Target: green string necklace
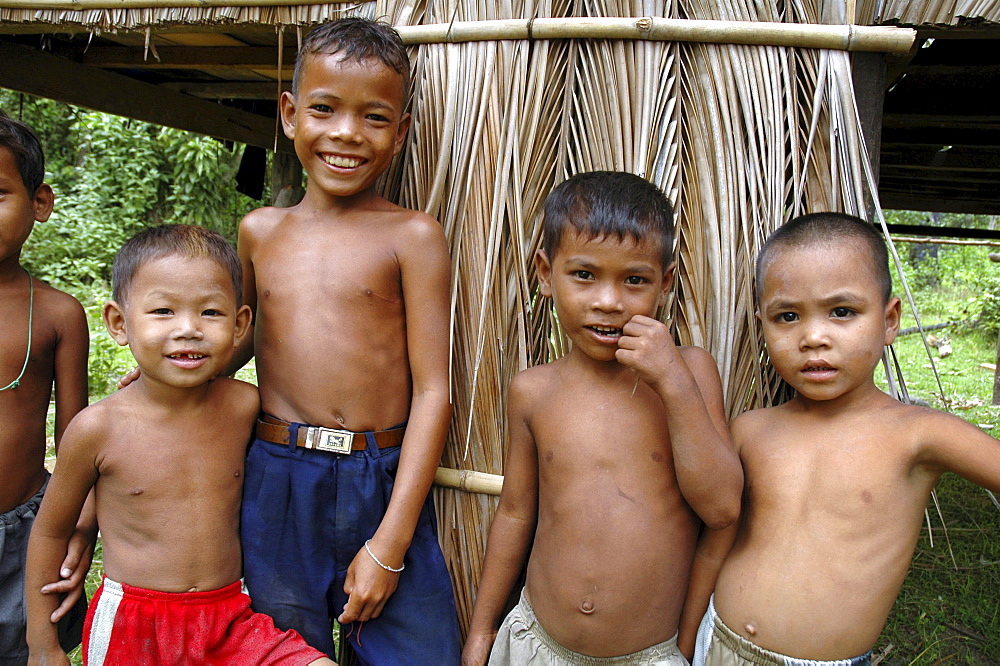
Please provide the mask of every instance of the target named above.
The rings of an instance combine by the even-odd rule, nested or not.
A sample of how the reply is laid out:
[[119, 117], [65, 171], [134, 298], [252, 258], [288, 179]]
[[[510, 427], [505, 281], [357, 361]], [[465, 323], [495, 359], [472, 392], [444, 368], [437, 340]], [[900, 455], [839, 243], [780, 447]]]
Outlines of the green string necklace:
[[32, 342], [33, 301], [33, 281], [29, 272], [25, 268], [25, 272], [28, 274], [29, 284], [29, 302], [28, 325], [28, 342], [25, 360], [21, 371], [18, 377], [8, 385], [0, 389], [0, 392], [17, 388], [25, 373], [29, 361]]

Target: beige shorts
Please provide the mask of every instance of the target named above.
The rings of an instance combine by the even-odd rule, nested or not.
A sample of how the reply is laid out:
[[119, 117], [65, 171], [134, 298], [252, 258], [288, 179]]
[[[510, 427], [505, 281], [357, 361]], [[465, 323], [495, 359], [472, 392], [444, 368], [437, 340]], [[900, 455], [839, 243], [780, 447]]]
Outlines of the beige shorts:
[[789, 657], [760, 647], [736, 633], [725, 624], [715, 611], [713, 594], [706, 613], [699, 628], [693, 662], [695, 666], [863, 666], [870, 663], [871, 652], [851, 659], [831, 661], [808, 660]]
[[575, 652], [564, 647], [551, 638], [538, 621], [522, 590], [519, 603], [509, 614], [500, 628], [489, 659], [490, 666], [504, 666], [508, 665], [523, 666], [543, 665], [550, 666], [586, 665], [673, 666], [688, 666], [688, 662], [676, 647], [676, 635], [669, 640], [627, 655], [612, 657], [592, 657]]

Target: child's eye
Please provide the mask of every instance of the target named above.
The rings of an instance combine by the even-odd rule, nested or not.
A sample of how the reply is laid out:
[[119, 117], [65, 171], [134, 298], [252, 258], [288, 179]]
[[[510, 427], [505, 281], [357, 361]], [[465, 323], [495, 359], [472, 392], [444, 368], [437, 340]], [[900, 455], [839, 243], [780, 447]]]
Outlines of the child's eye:
[[221, 311], [214, 309], [207, 309], [202, 312], [202, 316], [208, 316], [213, 317], [222, 315]]
[[833, 316], [837, 318], [845, 318], [850, 316], [854, 313], [850, 308], [844, 307], [835, 307], [832, 312]]
[[791, 323], [797, 320], [798, 316], [792, 312], [784, 312], [777, 315], [776, 320], [777, 321], [785, 323]]
[[645, 284], [649, 282], [649, 280], [641, 276], [630, 276], [625, 279], [626, 284], [633, 286], [639, 286]]
[[315, 104], [310, 106], [311, 110], [321, 113], [332, 113], [332, 108], [327, 105], [323, 104]]
[[579, 279], [584, 280], [589, 280], [593, 279], [593, 275], [590, 271], [582, 270], [573, 271], [573, 275]]
[[168, 308], [157, 308], [152, 311], [153, 314], [160, 315], [169, 315], [173, 312]]
[[389, 119], [379, 114], [369, 114], [365, 117], [376, 122], [384, 123], [388, 123]]

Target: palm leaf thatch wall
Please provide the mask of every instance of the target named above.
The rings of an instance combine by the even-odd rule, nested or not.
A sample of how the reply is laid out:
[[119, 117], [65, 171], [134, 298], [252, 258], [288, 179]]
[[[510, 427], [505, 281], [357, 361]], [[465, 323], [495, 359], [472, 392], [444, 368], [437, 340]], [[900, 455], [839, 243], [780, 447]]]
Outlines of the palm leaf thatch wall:
[[[753, 313], [752, 261], [766, 235], [794, 215], [820, 209], [865, 214], [876, 202], [855, 105], [849, 54], [836, 50], [620, 39], [509, 39], [413, 45], [412, 127], [404, 153], [384, 179], [385, 192], [403, 205], [426, 211], [441, 221], [451, 244], [453, 267], [452, 386], [455, 414], [443, 463], [448, 468], [503, 474], [506, 387], [515, 372], [562, 355], [567, 346], [547, 303], [538, 299], [533, 256], [539, 247], [541, 202], [552, 187], [574, 172], [596, 169], [625, 170], [645, 176], [669, 195], [677, 210], [677, 277], [673, 302], [664, 314], [682, 343], [706, 347], [719, 363], [730, 414], [774, 401], [779, 384], [763, 358], [760, 329]], [[463, 21], [585, 16], [656, 17], [790, 23], [850, 23], [843, 0], [399, 0], [299, 6], [220, 7], [207, 0], [179, 7], [124, 9], [65, 10], [12, 8], [1, 0], [0, 20], [70, 21], [104, 29], [150, 27], [162, 22], [252, 22], [301, 26], [353, 13], [382, 18], [402, 27]], [[463, 626], [470, 616], [495, 497], [440, 488], [436, 491], [441, 539], [453, 576]], [[934, 12], [915, 19], [952, 21], [956, 2], [910, 3], [889, 2], [898, 13], [934, 5]], [[874, 0], [860, 0], [856, 15], [863, 24], [892, 17], [874, 15]]]

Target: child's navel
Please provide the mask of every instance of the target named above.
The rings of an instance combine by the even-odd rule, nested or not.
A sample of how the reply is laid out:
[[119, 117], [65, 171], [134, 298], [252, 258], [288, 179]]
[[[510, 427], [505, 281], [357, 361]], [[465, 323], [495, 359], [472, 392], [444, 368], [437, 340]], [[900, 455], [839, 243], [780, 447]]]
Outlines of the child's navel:
[[135, 496], [141, 495], [144, 491], [144, 489], [142, 488], [137, 487], [132, 489], [129, 492], [130, 495]]
[[586, 599], [580, 604], [580, 612], [588, 615], [593, 613], [595, 609], [595, 606], [592, 600]]
[[754, 636], [756, 633], [756, 629], [755, 625], [751, 623], [747, 623], [746, 625], [745, 623], [745, 629], [747, 633], [751, 636]]

